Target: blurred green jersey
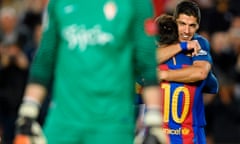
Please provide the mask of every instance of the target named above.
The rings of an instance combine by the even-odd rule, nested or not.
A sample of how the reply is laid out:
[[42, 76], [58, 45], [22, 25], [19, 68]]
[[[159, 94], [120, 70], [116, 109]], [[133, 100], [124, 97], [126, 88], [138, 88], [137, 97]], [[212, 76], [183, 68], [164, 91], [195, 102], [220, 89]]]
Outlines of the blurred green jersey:
[[121, 131], [129, 135], [133, 136], [134, 132], [134, 111], [135, 81], [137, 76], [141, 75], [147, 83], [154, 84], [156, 81], [156, 70], [155, 47], [154, 38], [147, 36], [144, 30], [144, 23], [146, 19], [153, 16], [152, 4], [150, 0], [54, 0], [50, 0], [44, 16], [43, 33], [41, 43], [32, 65], [30, 75], [30, 82], [42, 84], [47, 87], [52, 83], [52, 101], [47, 118], [45, 130], [46, 135], [54, 135], [59, 137], [59, 133], [63, 133], [64, 128], [68, 136], [75, 135], [66, 131], [71, 130], [76, 133], [83, 134], [90, 131], [94, 133], [94, 129], [102, 129], [109, 133]]

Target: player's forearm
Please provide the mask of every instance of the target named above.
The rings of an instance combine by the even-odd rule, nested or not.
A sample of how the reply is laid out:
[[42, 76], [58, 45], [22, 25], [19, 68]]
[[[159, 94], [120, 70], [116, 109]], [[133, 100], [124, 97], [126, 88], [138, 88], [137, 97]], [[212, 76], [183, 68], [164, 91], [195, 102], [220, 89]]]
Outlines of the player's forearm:
[[[178, 82], [188, 83], [195, 82], [201, 79], [199, 77], [196, 73], [191, 73], [190, 71], [186, 71], [184, 72], [177, 70], [163, 70], [165, 71], [160, 71], [160, 74], [161, 80]], [[194, 72], [193, 70], [192, 72]]]
[[41, 104], [44, 99], [47, 92], [47, 89], [43, 86], [39, 84], [31, 83], [27, 85], [24, 96], [26, 96], [23, 98], [29, 98], [34, 100], [40, 104]]
[[191, 66], [193, 67], [187, 67], [182, 69], [174, 70], [165, 70], [159, 71], [159, 73], [161, 80], [172, 81], [177, 82], [190, 83], [198, 81], [203, 80], [207, 77], [208, 71], [204, 71], [201, 67], [195, 66]]
[[[162, 100], [160, 91], [159, 86], [152, 86], [150, 87], [145, 87], [143, 92], [144, 100], [146, 108], [145, 114], [144, 117], [144, 123], [147, 128], [161, 129], [162, 121], [161, 105], [162, 105], [161, 100], [161, 98]], [[153, 135], [158, 136], [162, 134], [160, 133], [158, 133]], [[152, 131], [151, 129], [150, 131]], [[162, 140], [164, 140], [163, 138]]]
[[147, 107], [153, 107], [160, 108], [161, 104], [161, 96], [159, 88], [159, 86], [148, 86], [150, 87], [145, 87], [143, 90], [143, 97], [144, 103], [145, 103]]
[[162, 64], [163, 63], [174, 56], [175, 55], [181, 51], [181, 47], [180, 47], [179, 43], [175, 44], [169, 45], [165, 47], [158, 48], [157, 53], [157, 60], [158, 64]]

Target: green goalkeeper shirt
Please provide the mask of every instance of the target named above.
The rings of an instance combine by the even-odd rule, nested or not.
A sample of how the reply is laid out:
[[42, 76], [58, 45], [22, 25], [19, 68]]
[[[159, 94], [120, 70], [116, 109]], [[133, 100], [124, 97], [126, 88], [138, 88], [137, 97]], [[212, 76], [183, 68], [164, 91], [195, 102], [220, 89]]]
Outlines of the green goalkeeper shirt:
[[40, 45], [31, 67], [30, 76], [30, 83], [37, 83], [47, 87], [52, 81], [52, 104], [48, 115], [54, 119], [62, 122], [66, 121], [73, 124], [78, 123], [85, 124], [94, 123], [96, 124], [105, 122], [110, 123], [129, 122], [133, 125], [134, 116], [133, 112], [134, 94], [135, 79], [139, 75], [143, 76], [147, 85], [156, 83], [156, 65], [155, 52], [156, 48], [153, 37], [148, 37], [144, 31], [144, 23], [147, 18], [153, 17], [153, 12], [151, 0], [55, 0], [50, 0], [44, 16], [43, 33]]

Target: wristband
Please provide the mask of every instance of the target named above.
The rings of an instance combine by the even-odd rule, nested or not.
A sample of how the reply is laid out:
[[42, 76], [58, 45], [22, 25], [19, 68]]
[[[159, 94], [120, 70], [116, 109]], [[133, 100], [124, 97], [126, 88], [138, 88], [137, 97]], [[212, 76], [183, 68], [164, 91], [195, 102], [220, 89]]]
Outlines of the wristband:
[[40, 105], [38, 102], [33, 99], [29, 98], [24, 98], [24, 99], [21, 105], [20, 104], [19, 112], [18, 112], [20, 116], [27, 117], [34, 119], [36, 119], [39, 113]]
[[183, 51], [187, 51], [188, 50], [187, 47], [187, 42], [180, 42], [180, 46], [182, 50]]
[[162, 125], [162, 115], [159, 109], [147, 109], [147, 110], [144, 117], [144, 122], [146, 126], [158, 126]]
[[31, 104], [36, 105], [40, 108], [41, 107], [41, 103], [39, 102], [35, 99], [31, 97], [27, 96], [25, 96], [23, 100], [23, 102]]

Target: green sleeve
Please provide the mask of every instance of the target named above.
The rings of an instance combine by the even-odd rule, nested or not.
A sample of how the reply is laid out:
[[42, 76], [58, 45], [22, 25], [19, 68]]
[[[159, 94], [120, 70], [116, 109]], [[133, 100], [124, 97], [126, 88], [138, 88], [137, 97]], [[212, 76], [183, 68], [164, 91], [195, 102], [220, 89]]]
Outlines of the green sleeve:
[[156, 48], [154, 36], [150, 36], [146, 34], [144, 25], [147, 19], [153, 18], [154, 14], [152, 2], [148, 0], [140, 0], [142, 1], [135, 0], [135, 17], [133, 31], [134, 29], [133, 34], [134, 40], [136, 47], [136, 59], [137, 71], [141, 73], [139, 73], [144, 79], [144, 85], [154, 85], [158, 84], [156, 67], [157, 69], [156, 52]]
[[54, 0], [50, 0], [48, 5], [47, 8], [44, 13], [43, 20], [43, 31], [42, 36], [39, 47], [34, 58], [30, 68], [30, 72], [29, 81], [31, 83], [37, 83], [47, 87], [49, 85], [53, 75], [54, 70], [54, 66], [58, 42], [57, 43], [58, 38], [56, 17], [55, 18], [54, 9], [54, 3], [53, 5]]

